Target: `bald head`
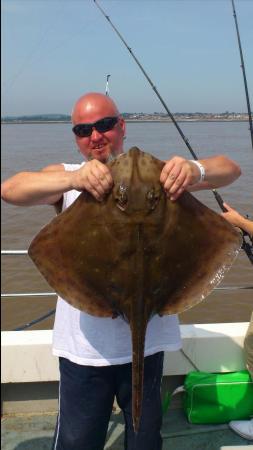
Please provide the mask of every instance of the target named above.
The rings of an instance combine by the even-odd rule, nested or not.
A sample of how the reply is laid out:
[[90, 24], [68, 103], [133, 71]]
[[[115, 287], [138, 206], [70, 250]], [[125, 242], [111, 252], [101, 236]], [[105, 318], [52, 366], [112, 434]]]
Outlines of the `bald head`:
[[[72, 116], [72, 120], [73, 124], [84, 122], [93, 122], [103, 117], [118, 116], [119, 112], [117, 107], [113, 100], [109, 97], [100, 93], [92, 92], [84, 95], [79, 98], [75, 104], [73, 109]], [[95, 119], [90, 120], [89, 117], [95, 117]]]
[[[75, 135], [75, 139], [80, 151], [86, 159], [98, 159], [102, 162], [107, 162], [111, 156], [113, 157], [123, 152], [123, 142], [125, 134], [125, 121], [120, 115], [117, 106], [111, 98], [101, 93], [92, 92], [84, 95], [78, 99], [73, 108], [72, 117], [72, 121], [73, 125], [90, 124], [94, 124], [91, 127], [91, 134], [84, 136]], [[115, 117], [118, 119], [108, 129], [102, 130], [96, 126], [96, 122], [109, 117]]]

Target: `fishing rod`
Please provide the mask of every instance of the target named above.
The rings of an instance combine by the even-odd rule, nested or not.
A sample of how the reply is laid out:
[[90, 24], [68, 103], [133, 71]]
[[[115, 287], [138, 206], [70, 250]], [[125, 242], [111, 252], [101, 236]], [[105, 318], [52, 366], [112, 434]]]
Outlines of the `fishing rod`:
[[[252, 149], [253, 149], [253, 130], [252, 117], [251, 108], [248, 89], [246, 73], [243, 54], [242, 49], [240, 35], [235, 6], [234, 0], [231, 0], [232, 7], [233, 11], [234, 20], [235, 24], [237, 37], [240, 56], [241, 65], [243, 76], [245, 92], [247, 106], [248, 114], [249, 128], [250, 132]], [[244, 239], [242, 248], [244, 249], [247, 254], [251, 255], [251, 260], [249, 256], [249, 258], [252, 263], [253, 257], [253, 240], [251, 236], [244, 233], [244, 236], [248, 237], [249, 241], [250, 242], [245, 241]]]
[[235, 7], [234, 0], [231, 0], [236, 30], [238, 42], [242, 71], [243, 75], [245, 91], [247, 106], [248, 114], [249, 126], [251, 138], [252, 150], [253, 148], [253, 129], [252, 118], [251, 109], [248, 90], [247, 80], [245, 68], [243, 55], [240, 37], [239, 29], [236, 12]]
[[[114, 25], [101, 7], [98, 3], [97, 0], [93, 0], [95, 4], [107, 20], [128, 50], [149, 83], [162, 104], [173, 123], [177, 129], [180, 135], [184, 141], [195, 161], [199, 159], [190, 144], [188, 139], [187, 139], [172, 113], [171, 112], [155, 86], [152, 81], [135, 55], [132, 50]], [[219, 193], [214, 189], [212, 191], [214, 194], [219, 205], [221, 209], [225, 212], [226, 210], [223, 205], [223, 201]]]
[[[137, 64], [162, 104], [186, 145], [194, 159], [194, 160], [198, 160], [197, 156], [190, 144], [189, 141], [184, 134], [170, 110], [158, 91], [156, 87], [131, 49], [116, 27], [115, 27], [110, 18], [104, 11], [100, 5], [98, 4], [97, 0], [93, 0], [95, 4], [109, 23], [131, 55]], [[253, 249], [248, 243], [245, 239], [245, 236], [250, 236], [244, 232], [242, 236], [243, 243], [242, 248], [245, 252], [252, 264], [253, 264]], [[227, 210], [223, 204], [223, 200], [221, 196], [216, 189], [212, 189], [212, 192], [216, 200], [220, 207], [223, 212], [227, 212]]]

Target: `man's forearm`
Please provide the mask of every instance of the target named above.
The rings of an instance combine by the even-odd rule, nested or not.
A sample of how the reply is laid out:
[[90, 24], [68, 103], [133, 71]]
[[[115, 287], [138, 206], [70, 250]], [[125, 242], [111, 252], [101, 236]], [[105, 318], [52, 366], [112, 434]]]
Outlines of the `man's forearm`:
[[21, 172], [6, 180], [1, 187], [1, 193], [2, 199], [9, 203], [19, 206], [29, 206], [43, 204], [55, 204], [59, 202], [62, 197], [63, 193], [73, 189], [80, 191], [85, 190], [89, 191], [97, 200], [101, 201], [106, 193], [109, 192], [113, 184], [111, 173], [106, 165], [94, 159], [79, 167], [79, 169], [71, 171], [65, 171], [64, 165], [59, 164], [48, 166], [39, 172]]
[[30, 206], [38, 204], [53, 204], [60, 200], [63, 193], [71, 189], [72, 189], [72, 173], [64, 170], [57, 171], [26, 172], [18, 173], [1, 184], [1, 195], [2, 199], [9, 203], [20, 206]]
[[228, 185], [234, 181], [240, 176], [241, 172], [240, 167], [233, 161], [226, 157], [221, 155], [222, 156], [213, 157], [205, 159], [198, 161], [205, 167], [205, 180], [192, 186], [189, 186], [189, 190], [191, 191], [203, 189], [210, 189], [217, 188]]

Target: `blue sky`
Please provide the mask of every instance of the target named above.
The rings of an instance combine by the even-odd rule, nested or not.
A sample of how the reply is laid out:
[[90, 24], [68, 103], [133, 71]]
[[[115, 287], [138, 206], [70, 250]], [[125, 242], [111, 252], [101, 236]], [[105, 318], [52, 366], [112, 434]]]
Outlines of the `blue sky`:
[[[74, 102], [79, 96], [88, 91], [105, 92], [106, 75], [110, 73], [110, 94], [117, 102], [122, 112], [160, 112], [164, 109], [133, 59], [92, 0], [2, 0], [2, 116], [44, 113], [70, 113]], [[231, 0], [97, 0], [134, 52], [172, 112], [218, 112], [229, 111], [246, 112], [246, 102]], [[253, 95], [253, 0], [235, 0], [251, 103]]]

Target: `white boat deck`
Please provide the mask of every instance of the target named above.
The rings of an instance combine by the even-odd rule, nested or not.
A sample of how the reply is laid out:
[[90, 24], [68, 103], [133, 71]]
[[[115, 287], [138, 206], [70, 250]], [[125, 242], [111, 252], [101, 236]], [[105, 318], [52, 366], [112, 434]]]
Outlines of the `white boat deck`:
[[[52, 330], [32, 331], [2, 332], [2, 372], [1, 376], [2, 398], [2, 443], [1, 450], [51, 450], [56, 419], [58, 382], [59, 376], [57, 358], [53, 357], [51, 352], [52, 336]], [[200, 370], [212, 372], [227, 372], [245, 369], [243, 346], [244, 337], [249, 323], [244, 323], [181, 325], [181, 332], [183, 340], [183, 349], [186, 354]], [[244, 448], [253, 449], [253, 443], [242, 438], [229, 429], [228, 424], [215, 425], [193, 425], [188, 422], [181, 408], [180, 393], [173, 398], [169, 411], [164, 414], [162, 431], [163, 439], [163, 450], [219, 450], [231, 447], [239, 450]], [[162, 390], [162, 395], [183, 382], [184, 375], [194, 368], [189, 361], [181, 352], [165, 353], [164, 376]], [[123, 417], [117, 408], [111, 418], [109, 426], [105, 450], [123, 450], [124, 428]]]
[[[227, 450], [227, 445], [230, 450], [253, 449], [253, 442], [245, 440], [230, 430], [227, 424], [217, 425], [192, 425], [188, 423], [181, 409], [170, 409], [168, 413], [164, 416], [164, 420], [162, 429], [163, 443], [163, 450], [221, 450], [221, 448]], [[44, 414], [42, 415], [35, 415], [11, 416], [2, 418], [2, 443], [1, 450], [51, 450], [56, 419], [56, 414]], [[123, 418], [120, 413], [112, 415], [109, 425], [105, 450], [123, 450], [124, 428]]]

